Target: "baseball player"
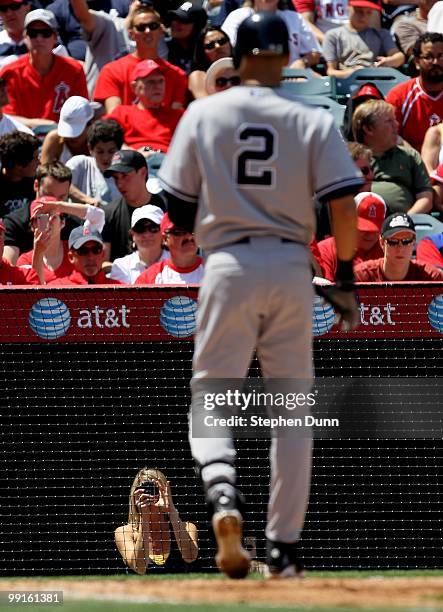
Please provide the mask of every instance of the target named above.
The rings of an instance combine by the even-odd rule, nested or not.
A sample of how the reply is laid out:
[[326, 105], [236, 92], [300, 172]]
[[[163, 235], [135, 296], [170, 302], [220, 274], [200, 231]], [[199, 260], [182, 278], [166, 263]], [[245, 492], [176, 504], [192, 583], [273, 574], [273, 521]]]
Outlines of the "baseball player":
[[[336, 296], [343, 308], [343, 319], [353, 327], [358, 319], [353, 287], [352, 259], [356, 245], [355, 203], [352, 196], [363, 182], [328, 114], [291, 101], [279, 88], [282, 69], [288, 61], [288, 33], [283, 20], [271, 13], [255, 13], [240, 25], [233, 59], [243, 84], [192, 104], [181, 121], [159, 175], [167, 194], [170, 217], [180, 226], [195, 227], [197, 241], [208, 255], [200, 293], [193, 367], [191, 422], [203, 413], [201, 389], [208, 380], [244, 378], [256, 350], [264, 379], [293, 379], [305, 391], [312, 381], [311, 319], [313, 295], [308, 244], [314, 232], [313, 195], [330, 202], [338, 259]], [[266, 531], [269, 575], [282, 578], [302, 573], [296, 546], [302, 530], [309, 494], [312, 440], [288, 433], [271, 439], [271, 482]], [[190, 434], [191, 453], [199, 466], [218, 546], [216, 565], [231, 578], [244, 578], [248, 573], [249, 557], [242, 545], [241, 497], [236, 489], [235, 452], [232, 437], [194, 437]]]

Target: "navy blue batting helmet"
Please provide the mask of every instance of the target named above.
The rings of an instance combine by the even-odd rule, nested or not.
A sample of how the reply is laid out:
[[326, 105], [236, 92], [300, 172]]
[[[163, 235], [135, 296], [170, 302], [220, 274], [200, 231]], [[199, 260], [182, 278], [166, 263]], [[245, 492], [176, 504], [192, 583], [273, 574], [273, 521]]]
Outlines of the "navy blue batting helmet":
[[233, 62], [236, 69], [240, 66], [242, 57], [246, 55], [281, 55], [289, 53], [289, 36], [286, 24], [278, 15], [268, 12], [258, 12], [245, 19], [240, 25], [238, 29], [236, 42], [233, 53]]

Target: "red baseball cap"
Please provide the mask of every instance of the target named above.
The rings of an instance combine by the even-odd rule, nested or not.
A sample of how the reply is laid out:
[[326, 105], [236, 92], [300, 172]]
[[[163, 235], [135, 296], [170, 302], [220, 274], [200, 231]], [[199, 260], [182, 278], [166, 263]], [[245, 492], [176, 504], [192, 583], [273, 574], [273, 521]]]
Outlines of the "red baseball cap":
[[168, 213], [165, 213], [161, 222], [160, 227], [161, 233], [163, 234], [175, 228], [176, 226], [170, 219]]
[[374, 84], [370, 83], [366, 83], [360, 87], [357, 92], [353, 94], [352, 99], [357, 99], [361, 97], [365, 97], [383, 100], [384, 98], [382, 94]]
[[30, 206], [30, 219], [32, 220], [35, 216], [35, 211], [37, 207], [46, 202], [54, 202], [58, 201], [56, 197], [50, 196], [42, 196], [42, 197], [38, 199], [33, 201]]
[[4, 219], [0, 218], [0, 229], [4, 231], [6, 231], [5, 224], [4, 226], [3, 220]]
[[376, 232], [380, 232], [385, 218], [387, 206], [384, 200], [381, 196], [372, 192], [361, 192], [355, 196], [355, 200], [357, 207], [357, 227], [359, 231]]
[[349, 5], [355, 7], [368, 8], [379, 11], [381, 12], [382, 8], [381, 3], [376, 0], [349, 0]]
[[134, 81], [138, 78], [146, 78], [152, 73], [157, 70], [163, 73], [163, 71], [159, 64], [153, 60], [149, 59], [148, 60], [144, 60], [138, 63], [135, 67], [132, 73], [132, 80]]

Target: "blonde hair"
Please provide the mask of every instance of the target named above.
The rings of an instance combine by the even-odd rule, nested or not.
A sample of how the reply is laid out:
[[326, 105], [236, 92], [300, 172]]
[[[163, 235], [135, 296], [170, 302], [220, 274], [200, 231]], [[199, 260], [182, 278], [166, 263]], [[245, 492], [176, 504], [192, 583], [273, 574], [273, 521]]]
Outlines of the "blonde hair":
[[166, 476], [159, 470], [160, 469], [144, 467], [137, 473], [131, 486], [129, 498], [129, 507], [128, 524], [130, 524], [134, 527], [138, 527], [140, 516], [140, 512], [135, 503], [134, 498], [134, 492], [139, 486], [143, 482], [147, 480], [160, 481], [166, 488], [167, 484]]
[[394, 107], [390, 104], [383, 100], [370, 100], [358, 106], [353, 115], [352, 120], [352, 130], [356, 141], [360, 143], [364, 143], [365, 132], [364, 127], [372, 127], [378, 118], [388, 113], [390, 114], [394, 111]]
[[159, 13], [152, 8], [154, 7], [147, 5], [141, 5], [129, 14], [128, 21], [128, 29], [133, 29], [134, 25], [134, 20], [136, 16], [143, 14], [150, 14], [155, 16], [161, 24], [161, 18]]

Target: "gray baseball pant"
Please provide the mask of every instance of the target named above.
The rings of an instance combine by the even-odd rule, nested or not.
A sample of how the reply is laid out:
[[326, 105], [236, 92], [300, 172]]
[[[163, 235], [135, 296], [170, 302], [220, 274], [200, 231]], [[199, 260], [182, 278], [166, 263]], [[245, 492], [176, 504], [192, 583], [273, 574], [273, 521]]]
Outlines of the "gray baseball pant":
[[[307, 248], [297, 243], [283, 243], [278, 237], [265, 237], [250, 238], [250, 243], [230, 245], [209, 254], [199, 295], [199, 305], [191, 387], [193, 394], [190, 417], [204, 410], [196, 390], [212, 379], [244, 379], [255, 351], [259, 360], [264, 379], [292, 379], [300, 392], [308, 393], [311, 387], [313, 374], [312, 355], [312, 312], [313, 294], [309, 253]], [[283, 435], [272, 438], [270, 457], [271, 467], [271, 480], [266, 532], [266, 537], [271, 540], [292, 543], [300, 538], [309, 497], [311, 470], [312, 438], [301, 437], [299, 432], [286, 429]], [[235, 483], [234, 461], [236, 454], [232, 438], [192, 437], [192, 425], [190, 431], [190, 444], [194, 459], [203, 466], [202, 477], [207, 486], [220, 481]]]

